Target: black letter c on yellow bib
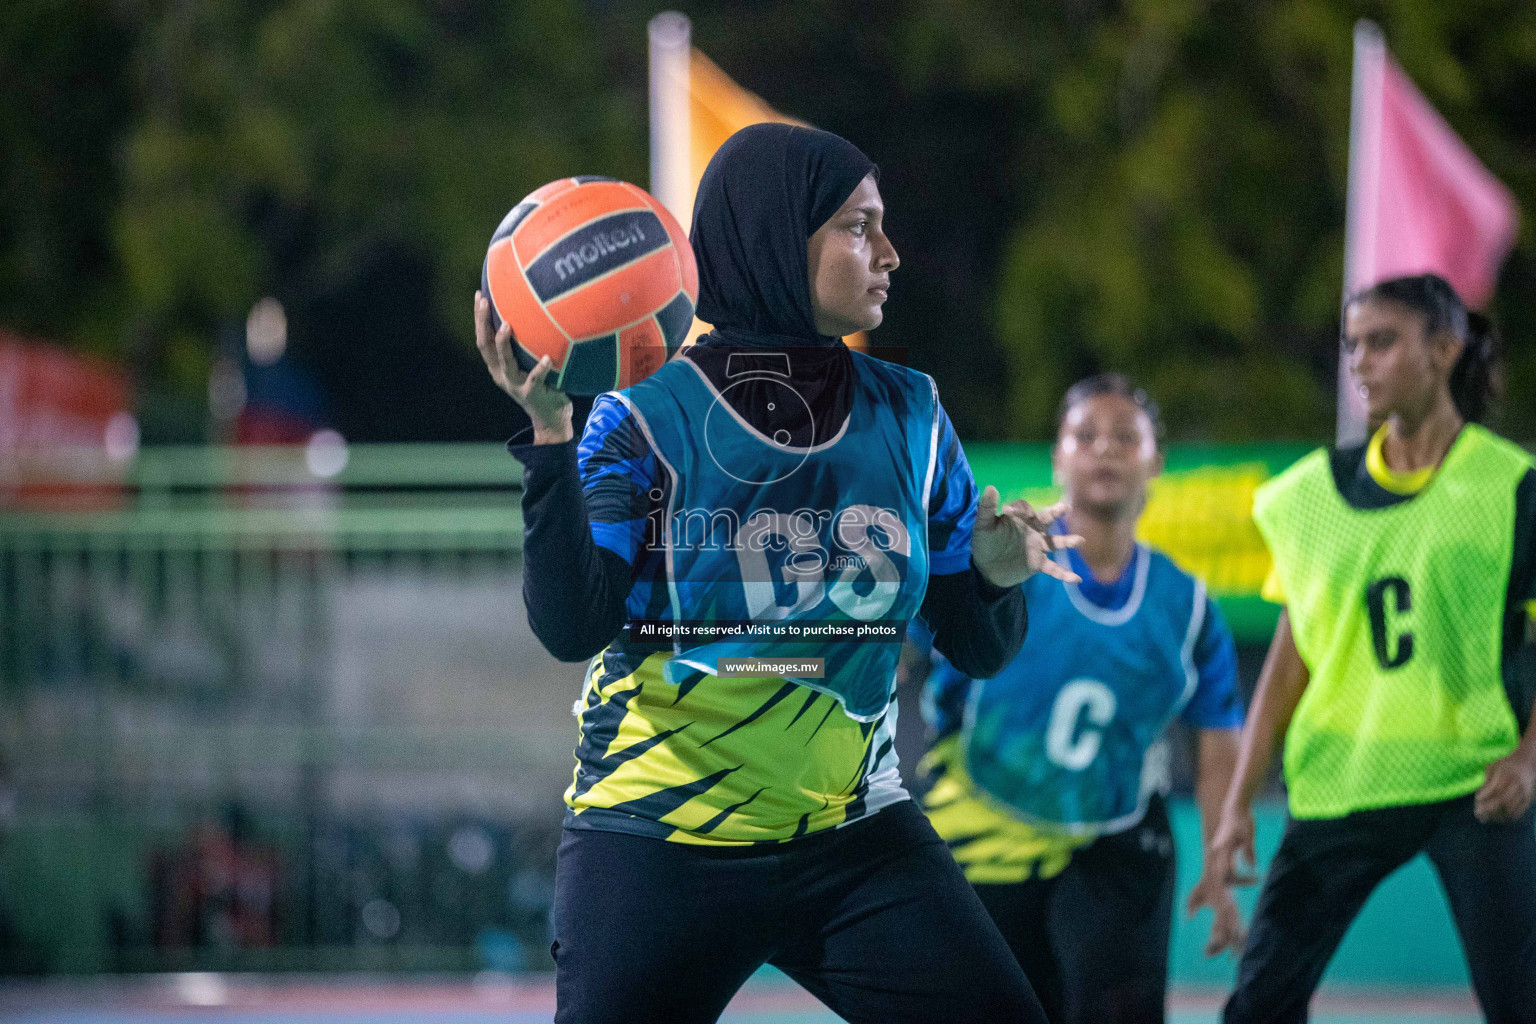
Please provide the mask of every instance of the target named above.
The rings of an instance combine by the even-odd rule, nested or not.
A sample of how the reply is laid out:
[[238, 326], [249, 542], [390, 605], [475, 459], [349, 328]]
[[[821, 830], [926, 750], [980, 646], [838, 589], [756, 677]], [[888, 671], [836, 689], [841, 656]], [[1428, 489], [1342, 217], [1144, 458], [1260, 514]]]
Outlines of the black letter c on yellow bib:
[[1397, 635], [1395, 653], [1388, 649], [1386, 595], [1389, 591], [1392, 595], [1395, 614], [1403, 614], [1411, 609], [1411, 600], [1409, 584], [1404, 578], [1394, 576], [1377, 580], [1368, 586], [1366, 596], [1375, 655], [1383, 669], [1392, 669], [1402, 666], [1411, 658], [1413, 650], [1413, 633], [1405, 631]]

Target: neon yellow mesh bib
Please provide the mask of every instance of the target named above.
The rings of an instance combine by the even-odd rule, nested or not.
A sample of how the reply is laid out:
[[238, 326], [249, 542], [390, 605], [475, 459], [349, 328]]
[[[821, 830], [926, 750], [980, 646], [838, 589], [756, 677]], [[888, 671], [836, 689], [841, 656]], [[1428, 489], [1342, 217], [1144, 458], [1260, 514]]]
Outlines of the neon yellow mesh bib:
[[1285, 739], [1284, 766], [1292, 815], [1300, 818], [1330, 818], [1363, 809], [1432, 802], [1461, 796], [1481, 786], [1486, 765], [1514, 749], [1518, 739], [1516, 722], [1500, 679], [1502, 620], [1512, 556], [1515, 488], [1531, 460], [1522, 450], [1475, 425], [1466, 426], [1436, 474], [1415, 498], [1386, 508], [1360, 511], [1349, 506], [1334, 484], [1327, 450], [1316, 451], [1255, 492], [1254, 518], [1274, 558], [1297, 647], [1311, 675]]

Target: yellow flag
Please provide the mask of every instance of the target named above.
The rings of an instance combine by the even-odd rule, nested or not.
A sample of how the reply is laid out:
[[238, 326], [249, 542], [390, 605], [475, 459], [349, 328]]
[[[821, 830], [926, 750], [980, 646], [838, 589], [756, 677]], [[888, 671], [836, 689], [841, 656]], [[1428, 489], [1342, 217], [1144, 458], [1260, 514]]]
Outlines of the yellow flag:
[[741, 87], [699, 50], [690, 48], [688, 66], [690, 184], [689, 206], [690, 214], [698, 184], [709, 161], [721, 145], [738, 130], [753, 124], [773, 122], [807, 126], [806, 122], [781, 114], [755, 94]]
[[[670, 11], [655, 17], [650, 23], [651, 191], [685, 226], [690, 225], [697, 186], [708, 163], [723, 142], [738, 130], [753, 124], [771, 122], [807, 125], [804, 121], [779, 112], [755, 94], [737, 84], [710, 59], [690, 45], [690, 26], [685, 16]], [[861, 331], [845, 339], [849, 347], [864, 348], [868, 341]], [[696, 318], [687, 343], [711, 329]]]

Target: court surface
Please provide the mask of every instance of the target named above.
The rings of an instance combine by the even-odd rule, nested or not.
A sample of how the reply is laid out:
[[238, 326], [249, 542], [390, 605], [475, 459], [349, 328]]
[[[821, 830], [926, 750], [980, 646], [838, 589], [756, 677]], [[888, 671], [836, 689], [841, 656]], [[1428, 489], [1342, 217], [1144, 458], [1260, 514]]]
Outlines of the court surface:
[[[186, 974], [118, 979], [57, 979], [46, 982], [0, 982], [0, 1020], [22, 1024], [145, 1024], [169, 1020], [187, 1024], [514, 1024], [547, 1024], [552, 1018], [554, 998], [552, 982], [483, 974], [473, 979], [331, 978]], [[1417, 993], [1371, 990], [1334, 990], [1322, 993], [1313, 1006], [1313, 1024], [1473, 1024], [1480, 1019], [1469, 993], [1441, 989]], [[732, 1003], [721, 1024], [835, 1024], [839, 1019], [782, 976], [756, 978]], [[1169, 1024], [1214, 1024], [1218, 1018], [1222, 993], [1176, 992], [1170, 1000]]]

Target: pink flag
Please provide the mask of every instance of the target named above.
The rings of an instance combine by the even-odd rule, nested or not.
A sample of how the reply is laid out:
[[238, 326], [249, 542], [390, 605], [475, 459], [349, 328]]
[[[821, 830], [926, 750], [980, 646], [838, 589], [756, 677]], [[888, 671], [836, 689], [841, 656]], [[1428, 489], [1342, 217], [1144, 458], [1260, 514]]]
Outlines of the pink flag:
[[1483, 306], [1493, 295], [1499, 267], [1515, 241], [1519, 215], [1512, 193], [1485, 168], [1390, 57], [1374, 24], [1367, 28], [1356, 33], [1357, 94], [1353, 120], [1347, 252], [1347, 286], [1351, 292], [1389, 278], [1432, 271], [1447, 279], [1470, 306]]
[[[1387, 51], [1379, 28], [1367, 20], [1356, 24], [1345, 257], [1345, 290], [1348, 295], [1388, 278], [1432, 272], [1448, 280], [1467, 304], [1479, 308], [1492, 298], [1500, 265], [1515, 241], [1519, 213], [1512, 193], [1491, 174], [1422, 95]], [[1341, 356], [1338, 437], [1341, 444], [1364, 438], [1365, 406]]]

